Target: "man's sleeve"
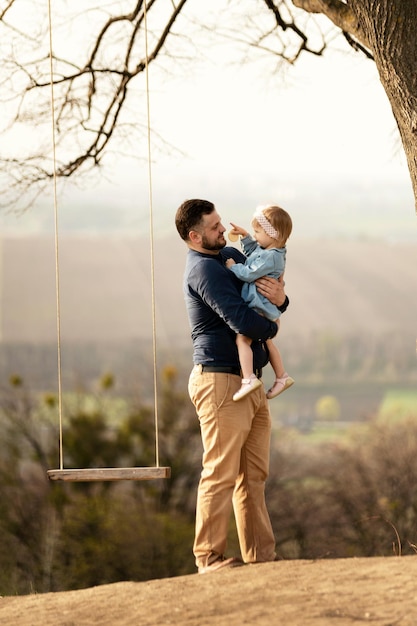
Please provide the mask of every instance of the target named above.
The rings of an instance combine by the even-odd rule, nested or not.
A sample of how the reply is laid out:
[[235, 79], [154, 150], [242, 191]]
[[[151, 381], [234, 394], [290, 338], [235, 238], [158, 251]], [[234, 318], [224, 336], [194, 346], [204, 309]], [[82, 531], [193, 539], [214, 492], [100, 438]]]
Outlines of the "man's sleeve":
[[279, 312], [284, 313], [287, 309], [289, 305], [290, 302], [288, 296], [286, 296], [284, 303], [280, 306], [276, 307], [281, 311]]
[[205, 303], [235, 332], [245, 335], [255, 340], [264, 340], [274, 337], [278, 330], [277, 324], [259, 315], [244, 302], [229, 270], [221, 264], [210, 260], [199, 264], [199, 277], [197, 290]]

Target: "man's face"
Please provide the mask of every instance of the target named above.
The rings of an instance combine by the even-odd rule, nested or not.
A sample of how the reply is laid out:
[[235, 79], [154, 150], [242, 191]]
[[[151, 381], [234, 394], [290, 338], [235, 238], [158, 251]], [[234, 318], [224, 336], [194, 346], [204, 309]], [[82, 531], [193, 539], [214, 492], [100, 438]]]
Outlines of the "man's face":
[[204, 215], [201, 227], [199, 231], [201, 238], [201, 248], [208, 251], [216, 251], [220, 250], [226, 246], [226, 240], [224, 236], [225, 229], [221, 222], [221, 218], [215, 209], [212, 213]]

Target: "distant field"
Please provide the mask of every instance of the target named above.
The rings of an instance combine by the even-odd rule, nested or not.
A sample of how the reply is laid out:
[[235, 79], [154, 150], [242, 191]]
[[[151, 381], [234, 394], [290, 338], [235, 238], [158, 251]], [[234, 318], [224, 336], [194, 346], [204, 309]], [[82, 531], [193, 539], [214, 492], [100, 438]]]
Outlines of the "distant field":
[[[398, 329], [409, 334], [415, 346], [417, 313], [416, 288], [417, 246], [411, 243], [389, 244], [385, 241], [334, 239], [294, 239], [288, 243], [286, 285], [291, 303], [287, 313], [282, 318], [280, 342], [291, 336], [327, 330], [342, 333], [360, 332], [390, 335]], [[151, 305], [151, 281], [149, 265], [149, 246], [145, 240], [128, 238], [94, 237], [65, 237], [60, 244], [61, 333], [64, 341], [84, 341], [152, 339]], [[2, 306], [0, 337], [5, 342], [39, 342], [56, 340], [55, 266], [53, 240], [47, 237], [9, 238], [0, 240], [2, 274], [0, 284], [0, 299]], [[182, 278], [187, 248], [177, 237], [156, 241], [155, 252], [156, 330], [159, 345], [177, 347], [191, 344], [182, 291]]]
[[[329, 383], [325, 385], [306, 385], [298, 382], [290, 389], [270, 403], [271, 412], [275, 426], [282, 425], [293, 428], [305, 433], [313, 442], [341, 436], [354, 424], [365, 424], [375, 419], [388, 419], [392, 421], [406, 417], [417, 416], [417, 391], [412, 388], [399, 388], [393, 387], [387, 391], [386, 383], [373, 383], [365, 382], [360, 385], [350, 385], [346, 383]], [[340, 406], [340, 417], [334, 422], [327, 422], [318, 420], [314, 410], [320, 398], [328, 395], [334, 397]]]
[[[392, 423], [406, 418], [417, 419], [417, 391], [406, 389], [392, 389], [387, 392], [383, 398], [380, 406], [375, 416], [377, 420]], [[311, 429], [302, 433], [303, 438], [310, 443], [320, 443], [343, 439], [353, 431], [357, 432], [357, 428], [366, 428], [370, 422], [366, 421], [351, 421], [347, 422], [343, 421], [329, 422], [312, 422]]]
[[387, 392], [381, 404], [379, 412], [379, 418], [392, 420], [401, 419], [408, 417], [413, 417], [417, 418], [417, 390], [401, 389], [395, 389]]
[[316, 420], [315, 409], [318, 401], [324, 396], [330, 396], [335, 397], [340, 407], [340, 416], [338, 421], [343, 422], [365, 421], [377, 415], [386, 392], [386, 385], [382, 383], [373, 383], [367, 382], [351, 384], [347, 381], [343, 382], [330, 382], [318, 384], [306, 384], [296, 380], [296, 384], [283, 394], [270, 402], [271, 413], [275, 421], [280, 421], [284, 423], [308, 423]]

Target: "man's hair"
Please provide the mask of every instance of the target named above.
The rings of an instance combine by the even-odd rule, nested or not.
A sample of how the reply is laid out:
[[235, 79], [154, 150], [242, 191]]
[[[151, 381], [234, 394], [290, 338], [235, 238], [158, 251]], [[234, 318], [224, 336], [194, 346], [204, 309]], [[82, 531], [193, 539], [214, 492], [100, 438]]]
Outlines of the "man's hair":
[[188, 241], [190, 231], [197, 229], [201, 222], [204, 215], [212, 213], [215, 209], [214, 204], [210, 201], [198, 199], [191, 199], [183, 202], [177, 210], [175, 218], [175, 225], [180, 236], [184, 241]]

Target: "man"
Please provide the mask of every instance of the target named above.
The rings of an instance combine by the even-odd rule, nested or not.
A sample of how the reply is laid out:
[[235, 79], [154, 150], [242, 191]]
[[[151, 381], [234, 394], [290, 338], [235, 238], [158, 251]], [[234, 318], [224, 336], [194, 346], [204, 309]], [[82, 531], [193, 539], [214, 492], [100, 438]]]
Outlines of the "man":
[[[244, 261], [243, 255], [234, 247], [226, 248], [225, 231], [214, 205], [210, 201], [194, 199], [185, 201], [177, 210], [175, 221], [178, 232], [189, 248], [184, 278], [184, 292], [194, 350], [193, 359], [194, 365], [189, 382], [189, 394], [199, 417], [203, 447], [203, 468], [198, 488], [194, 548], [195, 562], [200, 574], [243, 563], [240, 559], [225, 557], [228, 528], [233, 506], [242, 558], [245, 563], [273, 561], [275, 557], [275, 540], [265, 502], [265, 482], [268, 475], [271, 426], [270, 413], [263, 386], [238, 402], [232, 400], [241, 383], [241, 374], [236, 344], [236, 332], [251, 337], [255, 371], [260, 378], [262, 368], [269, 360], [264, 342], [277, 334], [278, 326], [250, 309], [241, 297], [241, 283], [225, 265], [226, 258], [232, 258], [239, 263]], [[259, 281], [259, 290], [284, 311], [288, 303], [282, 282], [264, 278]]]

